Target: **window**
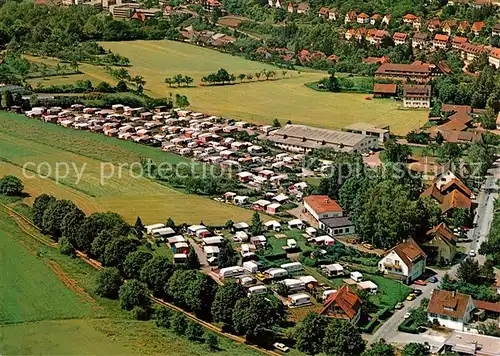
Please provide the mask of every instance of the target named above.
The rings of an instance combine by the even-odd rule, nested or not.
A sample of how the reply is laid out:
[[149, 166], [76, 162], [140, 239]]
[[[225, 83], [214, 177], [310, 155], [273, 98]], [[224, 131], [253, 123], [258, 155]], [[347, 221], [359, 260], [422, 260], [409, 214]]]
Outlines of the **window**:
[[399, 260], [395, 260], [395, 265], [397, 266], [401, 265], [400, 264]]
[[458, 322], [458, 319], [454, 317], [451, 317], [451, 320], [456, 322], [457, 320]]
[[345, 231], [347, 233], [349, 233], [349, 228], [346, 228]]

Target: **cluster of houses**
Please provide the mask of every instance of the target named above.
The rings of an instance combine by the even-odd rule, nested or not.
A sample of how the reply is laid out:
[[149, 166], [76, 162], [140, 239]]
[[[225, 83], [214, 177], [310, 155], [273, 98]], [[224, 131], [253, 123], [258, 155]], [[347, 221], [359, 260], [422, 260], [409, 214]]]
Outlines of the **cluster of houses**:
[[226, 34], [208, 30], [204, 30], [198, 31], [193, 28], [193, 26], [189, 26], [183, 29], [182, 29], [180, 33], [184, 41], [194, 43], [200, 45], [207, 45], [215, 47], [223, 47], [228, 45], [236, 41], [236, 38], [232, 36]]

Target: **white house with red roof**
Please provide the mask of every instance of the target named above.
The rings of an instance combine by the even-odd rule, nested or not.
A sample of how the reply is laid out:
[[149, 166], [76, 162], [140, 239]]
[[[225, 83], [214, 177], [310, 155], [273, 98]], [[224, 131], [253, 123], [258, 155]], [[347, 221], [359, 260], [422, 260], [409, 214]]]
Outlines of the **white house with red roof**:
[[357, 23], [364, 24], [368, 24], [370, 22], [370, 18], [367, 14], [362, 12], [357, 17]]
[[414, 240], [411, 238], [399, 244], [390, 250], [379, 262], [379, 270], [385, 274], [388, 274], [401, 280], [408, 284], [415, 280], [422, 275], [425, 270], [427, 256]]
[[303, 198], [304, 211], [310, 218], [311, 224], [318, 227], [323, 230], [329, 235], [333, 237], [342, 235], [353, 234], [355, 230], [354, 224], [344, 215], [343, 210], [337, 202], [326, 195], [311, 195]]
[[441, 325], [450, 329], [463, 331], [465, 325], [471, 321], [472, 317], [472, 313], [475, 308], [474, 302], [471, 296], [453, 291], [434, 289], [427, 310], [428, 319], [431, 323], [436, 321]]
[[488, 56], [488, 60], [490, 65], [494, 66], [496, 69], [500, 69], [500, 48], [492, 48]]

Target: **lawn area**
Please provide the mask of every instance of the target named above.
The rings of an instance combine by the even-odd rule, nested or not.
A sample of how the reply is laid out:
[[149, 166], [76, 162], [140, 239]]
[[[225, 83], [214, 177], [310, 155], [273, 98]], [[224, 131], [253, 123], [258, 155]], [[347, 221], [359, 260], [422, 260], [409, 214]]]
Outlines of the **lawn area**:
[[[103, 135], [83, 134], [79, 131], [66, 129], [17, 116], [6, 116], [0, 114], [0, 176], [11, 174], [23, 177], [22, 167], [27, 162], [32, 162], [36, 165], [46, 162], [41, 172], [49, 175], [50, 179], [39, 178], [22, 178], [26, 187], [25, 191], [30, 194], [26, 201], [30, 205], [36, 196], [43, 193], [51, 194], [59, 198], [71, 199], [88, 214], [97, 211], [111, 211], [119, 213], [132, 224], [139, 215], [145, 224], [157, 223], [171, 217], [178, 223], [198, 223], [202, 220], [207, 224], [221, 224], [230, 218], [236, 221], [249, 221], [253, 212], [235, 206], [216, 202], [208, 198], [187, 194], [160, 184], [150, 179], [136, 176], [126, 166], [120, 171], [116, 165], [140, 162], [140, 158], [147, 156], [180, 161], [180, 157], [169, 155], [160, 150], [115, 139], [106, 139]], [[65, 162], [83, 172], [79, 181], [73, 168], [58, 183], [54, 180], [56, 163]], [[114, 168], [115, 173], [111, 179], [101, 181], [101, 176], [111, 173]]]
[[392, 309], [399, 302], [403, 301], [406, 297], [411, 291], [410, 287], [398, 281], [387, 278], [381, 276], [373, 275], [363, 274], [365, 279], [374, 282], [379, 288], [379, 292], [376, 296], [372, 297], [372, 301], [379, 306], [388, 306]]
[[[317, 81], [325, 76], [325, 73], [310, 71], [303, 72], [289, 71], [283, 80], [281, 70], [276, 68], [278, 80], [263, 80], [240, 84], [221, 86], [200, 86], [202, 77], [221, 68], [225, 68], [231, 73], [254, 73], [270, 66], [266, 64], [246, 60], [242, 58], [189, 44], [164, 40], [160, 41], [107, 42], [100, 44], [105, 48], [130, 58], [132, 66], [129, 70], [131, 74], [144, 76], [147, 83], [145, 89], [149, 95], [162, 97], [177, 93], [181, 93], [188, 96], [192, 109], [216, 115], [263, 123], [270, 123], [276, 118], [283, 122], [290, 120], [294, 123], [306, 124], [326, 128], [340, 128], [356, 122], [364, 121], [379, 125], [389, 125], [394, 133], [402, 135], [423, 125], [427, 120], [427, 111], [400, 110], [400, 104], [389, 99], [365, 100], [368, 94], [318, 92], [306, 87], [305, 83]], [[171, 88], [164, 83], [164, 79], [179, 73], [193, 77], [196, 88]], [[95, 85], [102, 80], [113, 82], [103, 68], [84, 64], [79, 67]], [[68, 77], [51, 77], [44, 81], [44, 85], [68, 83]], [[80, 75], [77, 79], [85, 79]], [[36, 85], [36, 79], [31, 85]]]
[[[121, 310], [118, 302], [101, 298], [94, 293], [96, 278], [98, 272], [80, 260], [61, 255], [57, 250], [39, 244], [22, 232], [10, 217], [0, 210], [0, 291], [0, 354], [11, 355], [49, 354], [54, 355], [151, 355], [166, 354], [175, 356], [188, 355], [206, 355], [211, 354], [206, 345], [190, 341], [167, 330], [157, 328], [153, 321], [143, 322], [132, 320], [130, 314]], [[219, 336], [220, 355], [259, 355], [259, 353]], [[65, 278], [71, 279], [82, 289], [79, 293], [76, 288], [69, 289], [62, 283]], [[48, 265], [58, 265], [58, 277]]]

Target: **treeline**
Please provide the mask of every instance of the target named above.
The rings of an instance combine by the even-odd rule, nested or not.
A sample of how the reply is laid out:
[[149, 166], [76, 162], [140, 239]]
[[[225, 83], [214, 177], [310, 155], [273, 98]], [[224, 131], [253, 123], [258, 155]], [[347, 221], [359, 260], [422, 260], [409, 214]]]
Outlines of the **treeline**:
[[373, 92], [374, 79], [370, 78], [356, 79], [356, 82], [349, 78], [343, 77], [336, 77], [335, 72], [331, 71], [331, 75], [322, 79], [316, 83], [305, 84], [313, 89], [326, 90], [331, 92], [350, 91], [355, 91], [369, 93]]
[[78, 80], [73, 84], [67, 84], [44, 86], [39, 82], [36, 87], [32, 88], [34, 92], [41, 93], [89, 93], [93, 92], [106, 93], [116, 93], [125, 92], [129, 91], [127, 84], [123, 81], [118, 82], [116, 86], [113, 86], [107, 82], [103, 81], [94, 86], [90, 80]]
[[[264, 69], [258, 72], [245, 74], [246, 73], [234, 74], [230, 74], [226, 69], [222, 68], [217, 71], [218, 72], [211, 73], [206, 76], [202, 77], [201, 81], [209, 85], [223, 85], [230, 84], [234, 83], [237, 79], [241, 82], [246, 79], [246, 80], [250, 81], [253, 79], [261, 80], [261, 78], [265, 78], [265, 80], [276, 78], [278, 74], [277, 71]], [[282, 78], [286, 77], [287, 71], [282, 69], [281, 74]]]
[[487, 256], [488, 260], [492, 261], [496, 266], [500, 266], [500, 201], [498, 198], [495, 202], [494, 216], [488, 237], [488, 239], [482, 243], [479, 252]]
[[[248, 298], [240, 284], [228, 283], [219, 288], [213, 279], [198, 271], [200, 265], [193, 248], [190, 249], [187, 263], [175, 265], [165, 256], [155, 256], [143, 246], [144, 227], [139, 217], [133, 227], [129, 225], [116, 213], [95, 213], [87, 216], [70, 200], [59, 200], [49, 195], [44, 194], [37, 197], [33, 205], [33, 222], [46, 234], [59, 243], [60, 252], [71, 256], [78, 250], [99, 261], [106, 267], [100, 273], [96, 292], [102, 296], [114, 299], [118, 298], [123, 309], [132, 311], [137, 319], [148, 319], [152, 312], [149, 294], [165, 299], [207, 321], [222, 322], [233, 331], [256, 341], [264, 335], [273, 336], [269, 329], [283, 321], [285, 313], [281, 302], [256, 296]], [[180, 318], [162, 308], [157, 316], [157, 324], [164, 327], [172, 327], [177, 333], [186, 332], [186, 327], [179, 330], [175, 318]]]

